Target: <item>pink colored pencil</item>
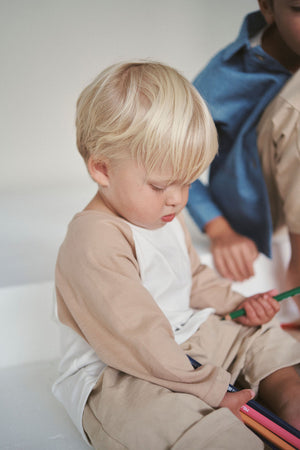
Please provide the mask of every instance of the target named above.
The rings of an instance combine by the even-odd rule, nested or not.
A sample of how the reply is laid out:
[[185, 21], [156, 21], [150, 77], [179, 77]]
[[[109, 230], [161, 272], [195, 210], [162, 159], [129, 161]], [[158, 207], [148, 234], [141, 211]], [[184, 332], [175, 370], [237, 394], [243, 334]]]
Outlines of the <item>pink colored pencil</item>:
[[257, 411], [246, 404], [239, 408], [242, 412], [274, 433], [298, 449], [300, 449], [300, 439], [295, 436], [286, 430]]
[[278, 436], [266, 428], [255, 420], [245, 414], [245, 413], [241, 412], [242, 419], [247, 426], [248, 426], [265, 438], [270, 442], [276, 445], [279, 449], [284, 450], [294, 450], [294, 447], [293, 447], [283, 440]]

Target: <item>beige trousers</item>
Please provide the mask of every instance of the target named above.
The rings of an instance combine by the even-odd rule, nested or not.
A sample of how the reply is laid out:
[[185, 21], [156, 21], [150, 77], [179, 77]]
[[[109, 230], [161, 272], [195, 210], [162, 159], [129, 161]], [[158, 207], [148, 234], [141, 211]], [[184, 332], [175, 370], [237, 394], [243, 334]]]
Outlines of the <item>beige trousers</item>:
[[[123, 449], [136, 450], [194, 450], [198, 449], [225, 450], [256, 450], [265, 448], [263, 442], [226, 408], [214, 409], [194, 395], [173, 392], [167, 389], [136, 378], [108, 367], [104, 371], [88, 400], [83, 417], [83, 426], [93, 447], [100, 450], [119, 450]], [[182, 345], [183, 350], [202, 363], [209, 361], [222, 366], [232, 374], [232, 384], [240, 373], [248, 385], [256, 390], [260, 380], [277, 369], [300, 362], [300, 344], [277, 327], [264, 326], [258, 329], [242, 327], [232, 322], [222, 322], [215, 316], [211, 316], [189, 340]]]

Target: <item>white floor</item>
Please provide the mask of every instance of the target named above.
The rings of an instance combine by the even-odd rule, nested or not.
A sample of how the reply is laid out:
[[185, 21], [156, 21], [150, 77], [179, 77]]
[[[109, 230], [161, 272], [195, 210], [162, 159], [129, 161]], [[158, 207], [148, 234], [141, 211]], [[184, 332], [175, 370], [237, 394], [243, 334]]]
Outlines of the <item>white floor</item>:
[[16, 367], [9, 367], [0, 371], [1, 398], [0, 415], [0, 450], [85, 450], [90, 448], [83, 440], [63, 408], [52, 395], [51, 386], [56, 376], [57, 364], [49, 361], [27, 364]]

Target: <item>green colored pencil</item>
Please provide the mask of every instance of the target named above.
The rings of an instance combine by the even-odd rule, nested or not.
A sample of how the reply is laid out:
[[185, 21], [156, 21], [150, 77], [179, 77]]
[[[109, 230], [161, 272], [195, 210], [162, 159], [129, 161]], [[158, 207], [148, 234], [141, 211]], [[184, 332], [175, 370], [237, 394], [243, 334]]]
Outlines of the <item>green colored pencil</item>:
[[[280, 301], [289, 297], [291, 297], [295, 295], [300, 294], [300, 286], [295, 288], [284, 292], [273, 297], [275, 299], [279, 302]], [[222, 320], [231, 320], [237, 318], [246, 314], [246, 312], [244, 308], [234, 311], [222, 318]]]

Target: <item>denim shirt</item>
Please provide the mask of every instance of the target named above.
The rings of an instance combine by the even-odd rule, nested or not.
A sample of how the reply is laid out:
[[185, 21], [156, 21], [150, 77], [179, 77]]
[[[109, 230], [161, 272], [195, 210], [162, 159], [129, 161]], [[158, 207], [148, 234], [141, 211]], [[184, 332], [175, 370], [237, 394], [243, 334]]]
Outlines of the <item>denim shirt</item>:
[[192, 184], [187, 207], [191, 215], [202, 230], [206, 223], [216, 217], [222, 215], [228, 220], [234, 230], [243, 235], [247, 236], [255, 242], [260, 252], [271, 255], [272, 222], [267, 191], [262, 172], [256, 144], [256, 126], [265, 108], [292, 74], [276, 60], [263, 51], [260, 45], [251, 48], [250, 41], [266, 24], [262, 14], [258, 11], [248, 15], [245, 19], [237, 39], [216, 55], [196, 78], [194, 84], [207, 103], [218, 130], [219, 152], [210, 167], [209, 182], [206, 186], [198, 180]]

